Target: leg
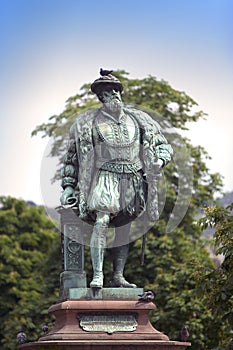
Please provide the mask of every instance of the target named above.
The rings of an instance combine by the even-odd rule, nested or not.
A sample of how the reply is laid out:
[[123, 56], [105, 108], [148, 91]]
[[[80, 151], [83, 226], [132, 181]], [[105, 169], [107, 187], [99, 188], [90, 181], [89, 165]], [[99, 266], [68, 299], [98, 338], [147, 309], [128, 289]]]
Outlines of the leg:
[[91, 283], [90, 282], [90, 287], [95, 288], [102, 288], [103, 286], [103, 267], [104, 255], [104, 251], [106, 244], [106, 233], [108, 228], [109, 220], [109, 214], [101, 212], [98, 212], [92, 235], [90, 244], [91, 248], [91, 253], [93, 272], [93, 279]]
[[130, 283], [126, 281], [123, 275], [124, 269], [128, 254], [129, 246], [129, 241], [130, 223], [126, 225], [115, 229], [115, 237], [114, 248], [112, 248], [113, 256], [113, 274], [112, 279], [110, 283], [112, 288], [113, 287], [134, 288], [137, 286], [134, 284]]

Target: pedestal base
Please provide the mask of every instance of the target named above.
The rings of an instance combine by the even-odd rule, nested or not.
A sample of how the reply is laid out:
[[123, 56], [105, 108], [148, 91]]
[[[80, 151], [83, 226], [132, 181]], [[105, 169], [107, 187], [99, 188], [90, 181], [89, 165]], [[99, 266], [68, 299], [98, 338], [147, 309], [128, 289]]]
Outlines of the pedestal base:
[[139, 339], [144, 340], [146, 339], [169, 340], [167, 336], [161, 333], [152, 327], [148, 317], [150, 311], [154, 309], [155, 305], [151, 302], [147, 303], [137, 301], [123, 300], [70, 300], [53, 306], [48, 310], [56, 316], [56, 322], [52, 331], [40, 339], [40, 341], [51, 340], [83, 340], [87, 339], [98, 340], [108, 340]]
[[40, 341], [32, 343], [25, 344], [19, 347], [20, 349], [31, 350], [86, 350], [185, 350], [187, 346], [192, 345], [189, 343], [180, 342], [172, 341], [153, 341], [147, 340], [143, 341], [127, 340], [121, 341], [117, 340], [113, 341], [91, 341], [52, 341], [42, 342]]
[[182, 342], [172, 341], [164, 334], [156, 330], [151, 324], [148, 317], [150, 311], [154, 309], [155, 305], [151, 302], [147, 303], [133, 300], [69, 300], [52, 306], [48, 311], [55, 315], [56, 319], [55, 326], [47, 335], [40, 338], [38, 342], [30, 343], [20, 346], [21, 349], [33, 350], [35, 349], [40, 350], [45, 349], [53, 350], [57, 349], [68, 350], [115, 350], [124, 350], [128, 349], [137, 350], [156, 350], [160, 349], [165, 350], [171, 349], [175, 347], [175, 350], [184, 350], [192, 344]]

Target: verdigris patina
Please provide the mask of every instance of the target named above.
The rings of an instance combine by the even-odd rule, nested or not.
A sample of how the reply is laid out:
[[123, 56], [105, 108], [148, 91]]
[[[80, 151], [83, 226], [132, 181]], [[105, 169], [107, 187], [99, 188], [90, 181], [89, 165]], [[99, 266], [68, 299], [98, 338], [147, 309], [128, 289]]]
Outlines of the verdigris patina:
[[[133, 108], [126, 108], [123, 104], [121, 96], [123, 89], [122, 83], [113, 75], [111, 71], [101, 70], [101, 76], [92, 83], [91, 89], [103, 104], [101, 108], [89, 111], [79, 116], [71, 128], [69, 149], [65, 157], [62, 173], [62, 186], [64, 190], [61, 197], [61, 205], [68, 206], [77, 203], [79, 217], [85, 221], [93, 221], [93, 231], [90, 243], [93, 271], [93, 278], [90, 284], [90, 288], [103, 288], [103, 273], [104, 251], [106, 247], [106, 234], [110, 225], [115, 227], [115, 241], [112, 248], [113, 266], [113, 271], [110, 287], [136, 288], [135, 284], [127, 281], [123, 274], [129, 247], [128, 238], [131, 222], [142, 212], [147, 211], [149, 220], [154, 221], [158, 219], [157, 178], [162, 168], [171, 160], [172, 149], [161, 132], [160, 125], [146, 113]], [[70, 247], [72, 251], [77, 248], [75, 245]]]

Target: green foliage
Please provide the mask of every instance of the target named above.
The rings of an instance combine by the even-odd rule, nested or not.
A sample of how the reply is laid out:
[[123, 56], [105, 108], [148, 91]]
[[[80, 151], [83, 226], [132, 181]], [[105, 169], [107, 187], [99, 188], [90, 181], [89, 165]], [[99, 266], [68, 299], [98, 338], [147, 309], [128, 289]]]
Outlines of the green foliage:
[[[115, 76], [120, 79], [124, 86], [123, 101], [127, 104], [135, 106], [142, 109], [150, 110], [153, 117], [163, 125], [163, 121], [176, 128], [185, 129], [186, 122], [195, 121], [205, 116], [204, 112], [198, 109], [197, 103], [183, 92], [178, 91], [174, 89], [164, 80], [160, 81], [155, 77], [151, 76], [141, 79], [130, 79], [128, 76], [129, 74], [123, 70], [114, 72]], [[34, 136], [41, 132], [43, 137], [49, 137], [54, 139], [52, 146], [50, 155], [58, 157], [61, 164], [67, 145], [67, 139], [69, 136], [69, 129], [79, 115], [88, 109], [97, 108], [101, 106], [96, 96], [90, 90], [90, 83], [82, 86], [79, 93], [67, 99], [64, 111], [58, 115], [54, 115], [49, 118], [49, 122], [38, 126], [31, 134]], [[59, 178], [59, 170], [55, 176], [55, 179]]]
[[200, 221], [200, 226], [204, 229], [208, 227], [208, 226], [214, 228], [215, 232], [213, 238], [213, 243], [215, 246], [216, 254], [222, 254], [223, 258], [223, 262], [219, 266], [215, 266], [211, 268], [206, 268], [206, 265], [202, 266], [196, 271], [195, 276], [199, 283], [199, 290], [201, 295], [208, 295], [207, 304], [212, 311], [215, 317], [221, 314], [222, 319], [226, 326], [224, 340], [230, 340], [230, 336], [232, 335], [233, 321], [233, 212], [232, 214], [233, 207], [233, 203], [225, 208], [220, 206], [211, 206], [204, 209], [205, 216]]
[[[164, 80], [160, 81], [155, 77], [151, 76], [141, 79], [130, 79], [128, 76], [129, 74], [123, 70], [120, 70], [113, 73], [122, 83], [124, 87], [123, 97], [123, 101], [128, 104], [138, 105], [159, 113], [173, 126], [178, 128], [185, 129], [185, 122], [196, 121], [200, 118], [205, 116], [205, 113], [197, 108], [197, 103], [191, 98], [183, 92], [178, 91], [174, 89]], [[100, 106], [98, 100], [95, 95], [91, 92], [90, 87], [91, 83], [82, 85], [79, 94], [69, 97], [66, 102], [65, 110], [60, 115], [54, 115], [49, 118], [49, 123], [45, 123], [39, 126], [38, 125], [31, 135], [36, 135], [40, 132], [42, 132], [43, 137], [48, 136], [60, 140], [60, 136], [66, 135], [70, 126], [78, 115], [88, 109]], [[56, 149], [54, 147], [54, 154], [59, 154], [59, 142]]]
[[15, 349], [16, 343], [16, 336], [18, 329], [22, 328], [27, 335], [28, 340], [36, 340], [41, 333], [41, 326], [46, 320], [49, 321], [47, 314], [47, 310], [51, 303], [55, 301], [57, 296], [54, 284], [49, 294], [45, 289], [44, 282], [50, 279], [48, 275], [52, 270], [48, 264], [53, 248], [57, 241], [59, 236], [55, 230], [52, 222], [46, 216], [42, 207], [29, 206], [22, 200], [15, 199], [10, 197], [0, 197], [0, 220], [1, 224], [0, 231], [0, 253], [1, 257], [0, 268], [0, 286], [1, 290], [0, 307], [1, 322], [0, 327], [0, 341], [4, 349]]
[[151, 316], [151, 320], [155, 328], [167, 334], [173, 340], [179, 340], [179, 332], [184, 324], [188, 327], [190, 334], [190, 340], [192, 344], [192, 349], [214, 349], [223, 335], [225, 330], [225, 326], [220, 315], [214, 316], [206, 301], [208, 298], [208, 294], [200, 297], [197, 291], [198, 284], [195, 278], [193, 277], [199, 267], [204, 265], [210, 269], [215, 267], [211, 259], [208, 252], [205, 248], [204, 243], [200, 237], [195, 239], [190, 236], [181, 228], [177, 228], [171, 233], [165, 233], [166, 222], [163, 220], [159, 220], [147, 235], [147, 243], [146, 250], [145, 267], [140, 266], [140, 256], [141, 244], [140, 240], [134, 242], [133, 246], [130, 252], [129, 261], [126, 272], [128, 279], [140, 286], [144, 286], [144, 290], [152, 290], [155, 295], [155, 303], [157, 307]]

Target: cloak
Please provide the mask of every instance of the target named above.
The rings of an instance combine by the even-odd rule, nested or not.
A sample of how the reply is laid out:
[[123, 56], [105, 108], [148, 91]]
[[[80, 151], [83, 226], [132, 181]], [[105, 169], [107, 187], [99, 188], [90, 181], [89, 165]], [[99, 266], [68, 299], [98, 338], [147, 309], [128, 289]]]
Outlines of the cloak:
[[[68, 151], [64, 160], [64, 166], [62, 170], [62, 186], [64, 190], [68, 185], [78, 190], [79, 216], [84, 219], [87, 215], [88, 211], [87, 199], [91, 188], [94, 174], [96, 170], [96, 160], [93, 139], [93, 135], [94, 121], [99, 112], [100, 114], [102, 109], [92, 109], [78, 116], [75, 122], [70, 129], [70, 141]], [[162, 159], [164, 167], [171, 159], [173, 152], [172, 148], [162, 133], [159, 124], [146, 113], [137, 109], [123, 108], [124, 113], [128, 114], [136, 120], [139, 126], [141, 143], [140, 158], [143, 165], [143, 170], [148, 186], [148, 191], [146, 209], [149, 220], [154, 221], [158, 219], [158, 207], [157, 184], [159, 175], [161, 171], [157, 163], [158, 158]]]

